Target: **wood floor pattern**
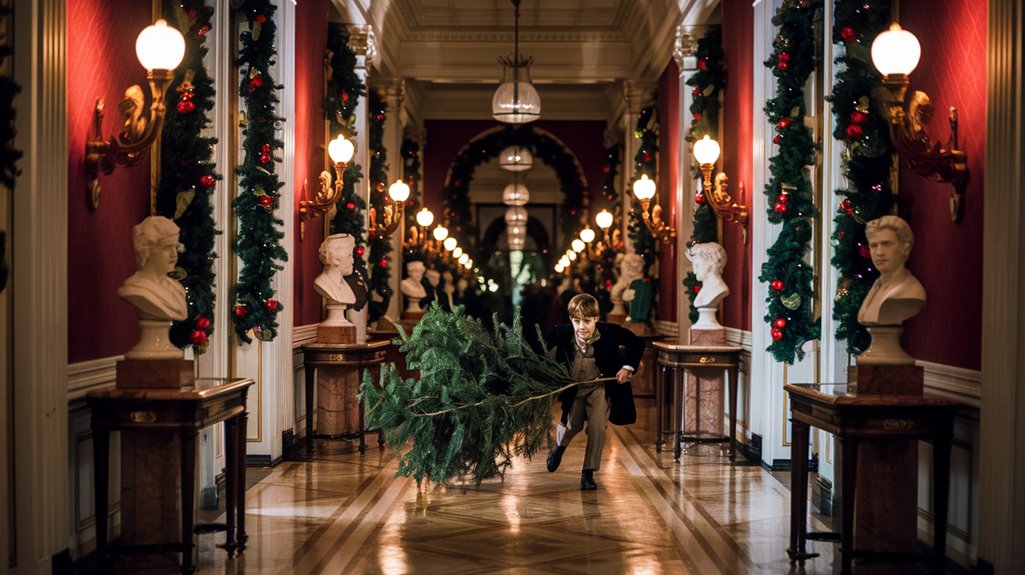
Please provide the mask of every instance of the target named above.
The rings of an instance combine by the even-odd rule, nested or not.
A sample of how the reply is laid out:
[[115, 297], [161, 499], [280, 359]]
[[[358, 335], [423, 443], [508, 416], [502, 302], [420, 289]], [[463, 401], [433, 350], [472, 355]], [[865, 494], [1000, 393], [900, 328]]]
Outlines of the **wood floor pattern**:
[[[595, 475], [600, 487], [595, 493], [578, 490], [585, 438], [581, 437], [570, 446], [557, 473], [547, 473], [544, 457], [515, 461], [503, 480], [447, 488], [430, 485], [418, 490], [414, 480], [394, 477], [396, 465], [390, 453], [372, 446], [363, 459], [356, 454], [317, 456], [313, 462], [286, 462], [277, 466], [247, 492], [247, 529], [251, 538], [245, 554], [230, 561], [213, 543], [224, 536], [202, 536], [198, 561], [201, 572], [279, 574], [550, 574], [725, 574], [834, 573], [835, 544], [810, 542], [823, 556], [792, 567], [785, 554], [789, 530], [789, 490], [758, 465], [733, 465], [714, 448], [694, 449], [675, 463], [671, 452], [655, 453], [652, 406], [641, 403], [639, 425], [610, 428], [601, 471]], [[813, 519], [812, 529], [825, 529]]]

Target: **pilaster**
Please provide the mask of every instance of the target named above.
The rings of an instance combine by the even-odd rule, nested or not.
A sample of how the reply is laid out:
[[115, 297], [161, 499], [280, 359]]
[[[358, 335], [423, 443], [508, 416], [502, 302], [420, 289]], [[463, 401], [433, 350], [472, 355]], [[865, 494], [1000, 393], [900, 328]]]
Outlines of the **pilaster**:
[[[629, 214], [633, 207], [634, 197], [632, 190], [632, 185], [637, 176], [634, 172], [634, 157], [638, 149], [639, 140], [634, 136], [637, 120], [642, 109], [654, 102], [657, 86], [655, 82], [651, 81], [631, 79], [623, 81], [623, 90], [626, 108], [622, 121], [622, 126], [626, 135], [624, 142], [622, 195], [623, 201], [623, 218], [619, 223], [624, 241], [627, 255], [634, 253], [634, 247], [629, 238], [628, 228]], [[649, 174], [650, 178], [655, 179], [655, 175]]]
[[[405, 81], [400, 78], [386, 80], [381, 86], [386, 106], [386, 120], [383, 142], [389, 153], [389, 160], [388, 180], [389, 184], [403, 178], [404, 159], [401, 154], [404, 128], [407, 120], [404, 113]], [[401, 313], [399, 284], [404, 266], [402, 255], [402, 246], [404, 239], [404, 230], [416, 222], [404, 221], [391, 236], [394, 257], [389, 284], [393, 294], [385, 317], [397, 322]], [[404, 207], [398, 208], [404, 212]]]
[[[684, 254], [687, 243], [693, 234], [693, 217], [696, 180], [690, 175], [690, 167], [693, 161], [690, 142], [686, 142], [686, 137], [693, 123], [690, 107], [693, 102], [693, 95], [686, 83], [697, 71], [697, 62], [695, 56], [697, 40], [688, 27], [682, 24], [677, 27], [673, 55], [679, 69], [678, 131], [675, 136], [680, 144], [678, 162], [680, 169], [680, 176], [675, 190], [677, 210], [677, 220], [673, 223], [677, 232], [675, 254]], [[689, 317], [690, 303], [682, 289], [676, 299], [677, 335], [677, 343], [688, 344], [688, 334], [691, 324]], [[682, 269], [679, 277], [684, 277], [687, 273]], [[682, 262], [685, 258], [677, 258]]]
[[[350, 27], [349, 46], [356, 55], [355, 73], [363, 84], [367, 85], [370, 65], [377, 51], [372, 27], [368, 24]], [[356, 133], [356, 148], [353, 160], [361, 166], [366, 174], [369, 167], [369, 151], [368, 98], [361, 98], [354, 112], [354, 126]], [[357, 343], [366, 343], [367, 336], [368, 307], [365, 306], [362, 311], [347, 310], [346, 314], [348, 318], [357, 328]], [[356, 185], [356, 193], [360, 195], [369, 207], [371, 189], [368, 177], [363, 177]], [[365, 228], [369, 223], [369, 213], [365, 210], [364, 215]], [[369, 249], [363, 257], [368, 258]]]

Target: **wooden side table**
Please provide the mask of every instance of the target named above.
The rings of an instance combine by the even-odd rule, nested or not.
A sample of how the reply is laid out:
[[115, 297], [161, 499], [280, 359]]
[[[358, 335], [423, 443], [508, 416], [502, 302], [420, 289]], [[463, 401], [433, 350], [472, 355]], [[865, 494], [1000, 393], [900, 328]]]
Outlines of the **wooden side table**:
[[[127, 551], [146, 552], [180, 551], [182, 555], [181, 572], [185, 574], [193, 573], [194, 534], [198, 528], [207, 531], [224, 529], [227, 533], [225, 548], [231, 556], [244, 550], [248, 538], [245, 532], [246, 398], [252, 379], [196, 379], [194, 387], [178, 389], [108, 389], [89, 392], [85, 398], [92, 411], [91, 426], [94, 438], [94, 486], [97, 552], [101, 573], [108, 568], [107, 518], [109, 469], [109, 436], [111, 431], [131, 432], [135, 430], [163, 430], [179, 433], [181, 440], [181, 541], [176, 543], [136, 546], [119, 546]], [[194, 505], [196, 462], [196, 437], [201, 429], [223, 421], [226, 425], [226, 525], [195, 526]]]
[[[312, 460], [313, 448], [313, 399], [316, 382], [316, 367], [334, 367], [357, 370], [379, 366], [384, 361], [387, 348], [390, 344], [390, 340], [378, 340], [360, 344], [333, 344], [315, 343], [302, 346], [304, 356], [305, 372], [306, 435], [305, 442], [307, 460]], [[359, 425], [356, 435], [359, 440], [359, 448], [361, 456], [365, 454], [366, 449], [365, 438], [364, 409], [363, 403], [359, 401], [358, 410]], [[379, 444], [384, 443], [379, 435]]]
[[896, 440], [917, 439], [931, 441], [933, 445], [934, 505], [934, 571], [943, 574], [946, 560], [946, 542], [951, 444], [954, 416], [963, 405], [955, 400], [927, 395], [859, 395], [843, 384], [789, 384], [784, 386], [790, 397], [793, 429], [791, 480], [791, 523], [789, 555], [792, 562], [818, 556], [806, 551], [807, 529], [807, 497], [810, 426], [833, 433], [841, 442], [843, 471], [840, 483], [842, 498], [841, 556], [843, 573], [852, 573], [854, 555], [870, 557], [887, 555], [869, 550], [855, 550], [854, 543], [855, 500], [859, 441], [864, 440]]
[[[666, 434], [674, 437], [674, 458], [678, 463], [681, 453], [681, 442], [704, 443], [729, 443], [728, 457], [734, 461], [736, 448], [736, 413], [739, 372], [742, 346], [707, 346], [674, 344], [656, 341], [652, 344], [658, 352], [659, 373], [656, 379], [656, 399], [657, 423], [656, 451], [660, 453]], [[728, 377], [728, 398], [730, 423], [728, 436], [714, 435], [698, 430], [688, 433], [683, 430], [685, 395], [685, 370], [699, 368], [712, 368], [726, 370]], [[667, 373], [671, 380], [671, 404], [666, 401], [667, 386], [666, 381]], [[667, 408], [671, 408], [671, 426], [668, 430], [664, 427]]]

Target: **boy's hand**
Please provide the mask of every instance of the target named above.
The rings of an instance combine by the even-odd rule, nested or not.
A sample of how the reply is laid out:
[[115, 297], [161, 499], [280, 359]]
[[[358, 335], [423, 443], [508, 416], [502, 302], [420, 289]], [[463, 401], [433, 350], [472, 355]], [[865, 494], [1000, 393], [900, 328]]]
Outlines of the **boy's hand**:
[[621, 368], [616, 376], [617, 381], [619, 384], [623, 384], [629, 382], [633, 374], [631, 370], [625, 368]]

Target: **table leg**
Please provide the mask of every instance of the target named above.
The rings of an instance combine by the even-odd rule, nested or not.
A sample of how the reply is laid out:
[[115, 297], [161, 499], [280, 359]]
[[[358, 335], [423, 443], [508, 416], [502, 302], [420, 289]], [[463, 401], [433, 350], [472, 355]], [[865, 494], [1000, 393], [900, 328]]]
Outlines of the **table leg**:
[[679, 462], [681, 451], [681, 444], [680, 437], [683, 431], [683, 420], [685, 412], [686, 393], [685, 386], [686, 375], [684, 372], [683, 377], [674, 366], [672, 375], [673, 383], [673, 408], [672, 435], [674, 443], [674, 461]]
[[313, 409], [313, 402], [315, 378], [315, 367], [309, 364], [305, 364], [305, 394], [306, 416], [306, 434], [305, 441], [306, 457], [307, 461], [312, 460], [313, 446], [313, 420], [314, 416]]
[[[237, 417], [239, 430], [237, 434], [236, 457], [237, 465], [236, 482], [237, 503], [236, 518], [237, 522], [236, 541], [239, 554], [245, 549], [248, 538], [245, 527], [245, 515], [247, 451], [247, 439], [246, 435], [248, 412], [245, 411]], [[245, 396], [242, 403], [245, 404]]]
[[187, 429], [182, 432], [181, 443], [181, 516], [182, 558], [181, 573], [190, 574], [196, 571], [193, 564], [194, 538], [194, 505], [196, 450], [196, 439], [198, 431], [194, 429]]
[[855, 495], [857, 473], [858, 447], [858, 441], [853, 438], [841, 438], [842, 454], [842, 473], [841, 482], [842, 498], [841, 547], [842, 573], [849, 574], [853, 572], [854, 546]]
[[807, 519], [808, 456], [810, 428], [807, 423], [791, 418], [793, 442], [791, 449], [791, 506], [790, 547], [788, 551], [791, 561], [804, 559], [813, 556], [806, 553]]
[[933, 441], [934, 511], [934, 546], [935, 560], [934, 571], [940, 574], [944, 572], [946, 561], [946, 545], [950, 475], [951, 438], [948, 434]]
[[665, 407], [665, 377], [668, 367], [662, 364], [656, 376], [656, 387], [655, 391], [656, 401], [656, 438], [655, 443], [656, 453], [661, 452], [664, 437], [663, 418]]
[[730, 419], [729, 453], [728, 457], [732, 460], [735, 460], [736, 448], [736, 432], [737, 410], [737, 399], [738, 389], [739, 369], [738, 365], [728, 369], [729, 384], [728, 384]]
[[96, 541], [96, 552], [100, 572], [106, 572], [108, 568], [107, 561], [108, 513], [109, 451], [109, 431], [104, 429], [93, 429], [94, 489]]
[[237, 547], [236, 534], [236, 510], [238, 461], [237, 444], [239, 431], [237, 416], [225, 420], [226, 447], [225, 452], [225, 485], [226, 505], [225, 509], [226, 517], [226, 535], [225, 548], [230, 558], [234, 556], [234, 552]]
[[[357, 398], [358, 410], [358, 420], [359, 446], [360, 456], [364, 457], [366, 452], [365, 431], [364, 408], [364, 403]], [[357, 384], [357, 394], [359, 385]]]

